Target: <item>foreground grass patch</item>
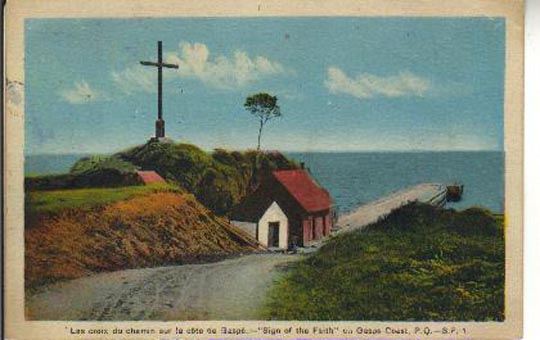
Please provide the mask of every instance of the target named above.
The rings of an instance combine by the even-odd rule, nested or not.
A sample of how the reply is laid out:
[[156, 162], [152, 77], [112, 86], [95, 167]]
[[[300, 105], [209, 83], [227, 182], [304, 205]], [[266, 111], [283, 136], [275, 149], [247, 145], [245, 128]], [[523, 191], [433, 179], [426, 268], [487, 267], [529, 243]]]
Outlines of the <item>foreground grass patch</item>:
[[427, 205], [412, 204], [395, 211], [382, 221], [367, 227], [365, 231], [339, 235], [323, 246], [318, 252], [293, 266], [288, 273], [271, 291], [264, 313], [267, 319], [288, 320], [403, 320], [464, 321], [468, 320], [485, 321], [504, 321], [504, 230], [501, 217], [495, 217], [485, 210], [474, 208], [461, 212], [450, 210], [439, 210]]

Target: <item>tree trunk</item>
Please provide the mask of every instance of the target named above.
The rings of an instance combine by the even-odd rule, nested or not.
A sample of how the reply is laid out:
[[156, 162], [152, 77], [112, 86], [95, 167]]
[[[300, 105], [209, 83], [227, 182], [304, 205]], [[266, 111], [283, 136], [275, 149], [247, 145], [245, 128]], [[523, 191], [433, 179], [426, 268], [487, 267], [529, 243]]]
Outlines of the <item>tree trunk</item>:
[[264, 124], [263, 120], [261, 118], [260, 123], [260, 125], [258, 133], [258, 140], [256, 154], [253, 161], [253, 167], [252, 174], [250, 182], [251, 189], [254, 190], [255, 187], [257, 182], [258, 174], [259, 158], [261, 141], [261, 137]]
[[258, 135], [258, 139], [257, 152], [258, 154], [260, 150], [261, 141], [261, 138], [263, 126], [264, 125], [262, 120], [261, 119], [260, 124]]

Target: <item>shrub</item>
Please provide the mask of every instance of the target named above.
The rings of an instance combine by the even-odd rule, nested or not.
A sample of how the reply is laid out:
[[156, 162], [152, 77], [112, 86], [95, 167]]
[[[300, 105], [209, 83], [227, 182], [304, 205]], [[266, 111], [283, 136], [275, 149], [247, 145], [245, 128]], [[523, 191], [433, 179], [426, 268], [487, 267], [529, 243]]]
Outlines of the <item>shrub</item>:
[[111, 168], [105, 168], [103, 169], [97, 169], [79, 174], [70, 174], [54, 175], [34, 177], [29, 177], [25, 178], [25, 191], [50, 190], [68, 189], [91, 188], [109, 188], [136, 185], [141, 184], [135, 173], [131, 172], [124, 172]]
[[94, 187], [98, 188], [127, 186], [140, 184], [137, 177], [134, 172], [135, 168], [132, 164], [116, 157], [97, 155], [82, 158], [75, 163], [68, 174], [40, 176], [30, 176], [25, 178], [25, 187], [26, 191], [45, 190], [73, 189], [80, 188], [89, 188]]
[[105, 169], [112, 169], [116, 170], [121, 173], [131, 173], [136, 169], [132, 164], [121, 159], [116, 157], [97, 155], [93, 156], [85, 157], [77, 161], [70, 169], [70, 173], [74, 175], [81, 175]]
[[491, 212], [485, 209], [477, 207], [474, 207], [455, 214], [449, 225], [450, 228], [455, 231], [467, 235], [478, 235], [493, 236], [498, 234], [501, 230], [498, 226], [497, 221]]

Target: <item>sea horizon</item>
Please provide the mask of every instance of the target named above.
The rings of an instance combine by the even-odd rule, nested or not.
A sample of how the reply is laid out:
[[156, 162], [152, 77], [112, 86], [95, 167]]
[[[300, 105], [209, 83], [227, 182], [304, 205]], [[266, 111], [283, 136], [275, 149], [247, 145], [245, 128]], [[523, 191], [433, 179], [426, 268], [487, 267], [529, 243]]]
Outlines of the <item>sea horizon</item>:
[[[38, 153], [24, 154], [24, 174], [40, 175], [59, 174], [68, 172], [70, 167], [80, 158], [91, 156], [111, 156], [117, 152], [82, 152], [80, 153]], [[306, 154], [411, 154], [434, 153], [499, 153], [504, 154], [505, 150], [375, 150], [341, 151], [318, 150], [314, 151], [284, 150], [279, 150], [270, 149], [261, 151], [266, 152], [272, 152], [279, 151], [285, 155]], [[58, 166], [51, 166], [40, 162], [36, 163], [37, 158], [47, 157], [64, 158], [61, 164], [55, 164]], [[225, 150], [242, 152], [247, 151], [253, 151], [256, 149], [229, 149], [225, 148]], [[69, 162], [74, 161], [68, 166], [66, 166], [66, 160]], [[206, 152], [211, 152], [217, 149], [209, 150], [202, 150]]]

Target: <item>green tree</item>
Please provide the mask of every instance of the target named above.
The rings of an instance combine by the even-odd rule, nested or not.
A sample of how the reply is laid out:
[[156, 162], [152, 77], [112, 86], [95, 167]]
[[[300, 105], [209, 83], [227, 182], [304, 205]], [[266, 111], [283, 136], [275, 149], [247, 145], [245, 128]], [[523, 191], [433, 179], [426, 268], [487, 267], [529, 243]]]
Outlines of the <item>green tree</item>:
[[282, 116], [280, 108], [277, 104], [277, 96], [272, 96], [267, 93], [259, 93], [247, 97], [246, 101], [244, 105], [245, 109], [251, 113], [255, 117], [259, 120], [258, 142], [257, 147], [257, 152], [261, 151], [260, 150], [261, 140], [262, 131], [267, 122], [274, 118]]

